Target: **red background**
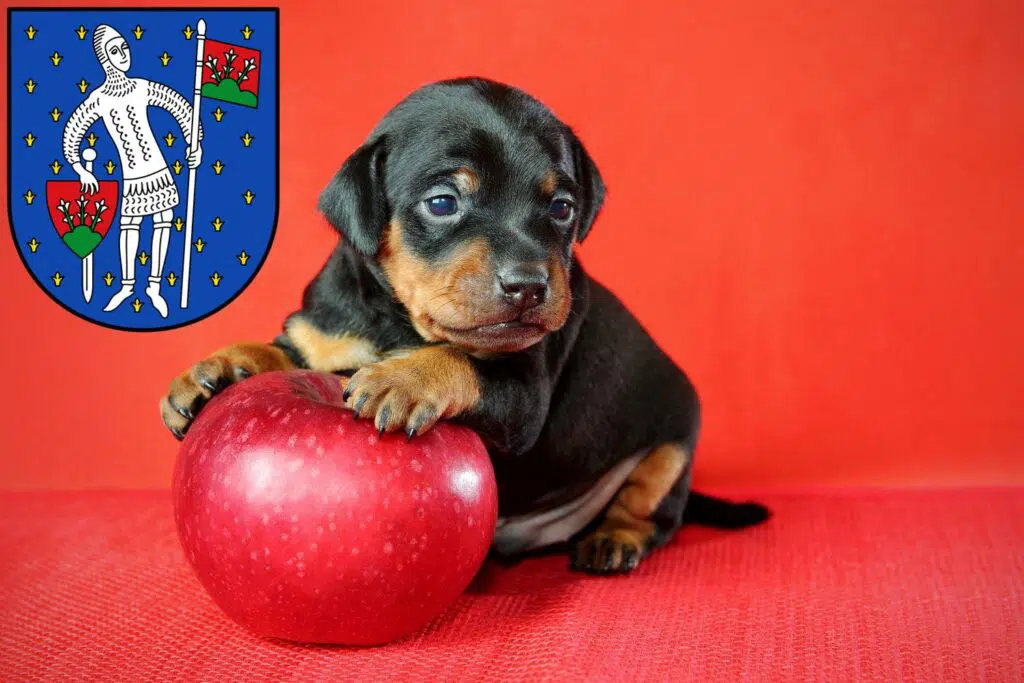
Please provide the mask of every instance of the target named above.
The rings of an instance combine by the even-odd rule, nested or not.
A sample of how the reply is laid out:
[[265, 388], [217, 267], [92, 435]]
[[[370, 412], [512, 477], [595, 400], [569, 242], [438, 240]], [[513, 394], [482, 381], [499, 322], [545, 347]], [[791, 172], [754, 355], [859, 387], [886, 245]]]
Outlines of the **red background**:
[[136, 335], [94, 327], [59, 308], [29, 279], [6, 233], [0, 241], [0, 346], [5, 364], [0, 404], [0, 485], [8, 487], [167, 487], [177, 443], [159, 424], [157, 401], [172, 376], [224, 342], [272, 338], [336, 239], [314, 209], [319, 190], [385, 111], [412, 88], [438, 78], [476, 73], [515, 83], [536, 94], [579, 130], [610, 186], [607, 208], [581, 253], [589, 269], [618, 292], [666, 349], [694, 376], [706, 403], [706, 423], [697, 472], [703, 485], [1024, 483], [1019, 387], [1024, 383], [1024, 198], [1024, 5], [1017, 0], [949, 0], [678, 3], [472, 3], [441, 0], [429, 3], [282, 2], [281, 206], [277, 239], [265, 267], [245, 293], [213, 318], [181, 330]]

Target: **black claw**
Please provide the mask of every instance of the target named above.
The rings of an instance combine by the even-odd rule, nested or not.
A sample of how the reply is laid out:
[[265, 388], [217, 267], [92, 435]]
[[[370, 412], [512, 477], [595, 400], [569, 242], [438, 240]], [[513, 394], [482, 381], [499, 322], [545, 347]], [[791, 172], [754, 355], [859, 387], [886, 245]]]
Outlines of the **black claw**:
[[351, 396], [352, 394], [351, 389], [347, 387], [344, 390], [342, 395], [343, 401], [347, 402]]
[[602, 553], [599, 569], [603, 572], [608, 572], [613, 568], [614, 554], [614, 546], [609, 539], [603, 539], [600, 545]]
[[218, 389], [217, 385], [212, 381], [206, 378], [204, 378], [199, 380], [200, 385], [212, 393], [216, 393]]
[[378, 429], [378, 433], [379, 437], [382, 437], [389, 423], [390, 411], [389, 407], [385, 405], [379, 412], [377, 418], [379, 424]]
[[409, 439], [416, 435], [420, 430], [434, 415], [434, 411], [431, 409], [420, 413], [417, 418], [409, 427], [407, 434], [409, 434]]
[[407, 437], [406, 440], [407, 443], [411, 442], [412, 438], [416, 435], [417, 431], [416, 427], [410, 427], [406, 432]]
[[177, 404], [172, 396], [168, 396], [168, 401], [172, 408], [180, 415], [185, 419], [190, 421], [194, 419], [194, 415], [192, 411], [188, 408], [182, 407]]
[[599, 543], [588, 543], [585, 549], [585, 554], [583, 558], [583, 565], [585, 569], [592, 570], [597, 560]]
[[637, 567], [639, 562], [639, 554], [636, 548], [632, 546], [625, 546], [622, 551], [621, 569], [624, 571], [631, 571]]
[[184, 437], [184, 432], [177, 428], [172, 427], [170, 430], [177, 440], [182, 441]]
[[245, 379], [251, 377], [251, 372], [246, 369], [238, 366], [235, 370], [236, 376], [240, 379]]
[[369, 398], [369, 394], [363, 394], [358, 400], [354, 406], [353, 411], [355, 418], [359, 418], [362, 407], [365, 405]]

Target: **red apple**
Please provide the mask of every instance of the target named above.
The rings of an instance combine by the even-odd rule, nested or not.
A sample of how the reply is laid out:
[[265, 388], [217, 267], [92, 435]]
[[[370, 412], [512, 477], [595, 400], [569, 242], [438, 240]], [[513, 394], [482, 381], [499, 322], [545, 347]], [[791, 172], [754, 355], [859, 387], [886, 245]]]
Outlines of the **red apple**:
[[342, 405], [342, 387], [337, 376], [307, 371], [262, 373], [228, 388], [202, 409], [185, 438], [175, 468], [173, 486], [175, 518], [182, 545], [204, 588], [229, 616], [259, 635], [298, 641], [360, 645], [379, 644], [410, 634], [438, 616], [463, 592], [483, 562], [494, 534], [497, 512], [497, 491], [493, 470], [483, 444], [473, 431], [445, 422], [407, 443], [401, 432], [379, 438], [371, 420], [356, 420]]

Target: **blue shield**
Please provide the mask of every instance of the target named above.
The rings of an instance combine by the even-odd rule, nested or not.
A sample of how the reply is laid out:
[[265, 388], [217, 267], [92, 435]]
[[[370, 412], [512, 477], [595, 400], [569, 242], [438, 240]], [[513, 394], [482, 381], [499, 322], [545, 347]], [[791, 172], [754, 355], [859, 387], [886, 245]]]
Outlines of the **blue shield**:
[[11, 232], [25, 267], [43, 290], [66, 310], [97, 324], [115, 329], [149, 331], [181, 327], [210, 315], [231, 302], [256, 276], [270, 249], [277, 223], [279, 178], [278, 17], [277, 9], [39, 9], [8, 9], [8, 207]]

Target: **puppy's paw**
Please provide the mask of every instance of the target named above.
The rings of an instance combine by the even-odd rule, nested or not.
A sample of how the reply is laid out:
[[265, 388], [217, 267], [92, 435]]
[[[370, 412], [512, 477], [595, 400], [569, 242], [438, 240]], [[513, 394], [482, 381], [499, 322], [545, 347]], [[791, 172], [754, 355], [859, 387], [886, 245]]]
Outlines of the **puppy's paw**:
[[179, 440], [183, 438], [195, 417], [209, 399], [234, 382], [246, 378], [251, 372], [240, 366], [234, 366], [228, 359], [221, 357], [212, 357], [199, 362], [171, 382], [168, 395], [161, 399], [161, 415], [164, 423]]
[[597, 530], [577, 543], [570, 554], [570, 569], [592, 574], [605, 575], [627, 573], [636, 568], [643, 557], [646, 543], [644, 538], [636, 530], [620, 528], [601, 529]]
[[427, 347], [364, 367], [354, 374], [345, 389], [346, 406], [352, 410], [357, 418], [371, 418], [380, 433], [402, 430], [411, 438], [428, 430], [441, 418], [451, 418], [472, 407], [479, 398], [479, 389], [476, 376], [469, 361], [458, 352], [444, 347]]
[[429, 430], [445, 412], [448, 406], [443, 396], [431, 388], [421, 375], [406, 363], [396, 360], [380, 362], [363, 368], [353, 375], [345, 390], [346, 406], [354, 411], [355, 417], [372, 419], [380, 434], [401, 430], [410, 438]]
[[230, 385], [257, 373], [292, 368], [293, 364], [280, 349], [266, 344], [239, 344], [223, 350], [197, 363], [170, 382], [169, 393], [160, 400], [161, 416], [165, 425], [179, 440], [183, 438], [195, 417], [209, 399]]

